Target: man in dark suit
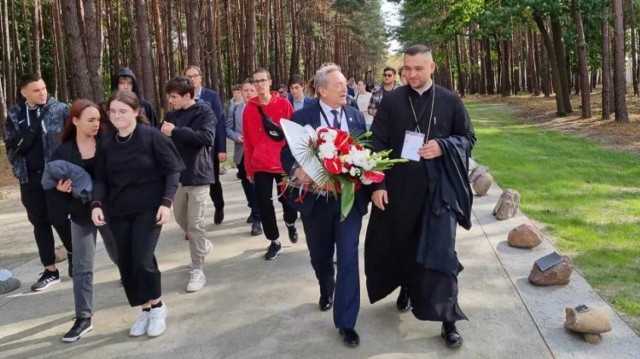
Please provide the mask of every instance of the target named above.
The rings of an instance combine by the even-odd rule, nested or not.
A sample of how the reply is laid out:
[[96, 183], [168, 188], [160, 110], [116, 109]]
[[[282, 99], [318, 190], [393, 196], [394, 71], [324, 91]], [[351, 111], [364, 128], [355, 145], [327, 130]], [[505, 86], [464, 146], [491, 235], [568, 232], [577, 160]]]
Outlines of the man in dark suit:
[[222, 103], [218, 92], [207, 88], [202, 87], [202, 70], [197, 66], [190, 66], [184, 71], [183, 75], [191, 79], [195, 88], [195, 100], [204, 102], [210, 105], [217, 119], [214, 143], [214, 174], [215, 182], [210, 185], [210, 196], [214, 204], [214, 223], [219, 224], [224, 220], [224, 201], [222, 187], [220, 181], [220, 163], [227, 161], [226, 142], [226, 127]]
[[[289, 193], [288, 200], [301, 214], [312, 264], [320, 287], [320, 295], [319, 306], [321, 311], [326, 311], [334, 307], [334, 322], [346, 346], [354, 347], [359, 345], [359, 336], [354, 329], [360, 305], [359, 273], [358, 264], [358, 246], [363, 214], [367, 213], [368, 197], [363, 189], [356, 191], [354, 206], [345, 219], [341, 222], [341, 204], [340, 197], [336, 198], [332, 195], [319, 196], [315, 193], [310, 193], [298, 204], [294, 199], [296, 190]], [[347, 105], [347, 81], [336, 65], [328, 65], [317, 71], [315, 78], [315, 85], [319, 100], [295, 112], [291, 120], [303, 126], [308, 125], [314, 127], [333, 127], [348, 131], [353, 134], [366, 132], [366, 127], [364, 117], [361, 112]], [[281, 157], [283, 168], [299, 185], [311, 183], [311, 179], [296, 163], [288, 146], [284, 146]], [[337, 278], [333, 263], [334, 247], [337, 251]]]

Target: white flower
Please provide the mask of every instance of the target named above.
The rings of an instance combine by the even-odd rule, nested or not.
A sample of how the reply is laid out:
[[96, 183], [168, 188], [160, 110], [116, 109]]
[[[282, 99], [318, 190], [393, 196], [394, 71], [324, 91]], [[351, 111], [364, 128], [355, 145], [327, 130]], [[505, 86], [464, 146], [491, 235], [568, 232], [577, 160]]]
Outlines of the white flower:
[[371, 180], [369, 180], [363, 176], [361, 176], [360, 179], [363, 185], [369, 185], [373, 183]]
[[351, 167], [350, 171], [349, 169], [349, 174], [353, 177], [354, 177], [358, 174], [357, 173], [356, 167]]
[[326, 159], [331, 159], [335, 157], [336, 148], [332, 141], [330, 142], [326, 142], [318, 146], [318, 155], [321, 160]]

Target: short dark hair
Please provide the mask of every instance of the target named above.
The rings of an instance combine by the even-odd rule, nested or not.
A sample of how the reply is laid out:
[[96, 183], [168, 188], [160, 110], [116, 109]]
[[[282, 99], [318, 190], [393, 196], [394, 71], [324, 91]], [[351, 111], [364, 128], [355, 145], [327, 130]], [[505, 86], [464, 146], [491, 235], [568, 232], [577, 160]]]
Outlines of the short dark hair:
[[242, 86], [244, 86], [246, 84], [251, 84], [253, 85], [252, 79], [251, 78], [247, 78], [242, 82]]
[[178, 76], [173, 78], [166, 84], [165, 89], [165, 93], [168, 95], [175, 92], [182, 96], [186, 95], [187, 93], [190, 94], [191, 98], [194, 98], [195, 88], [192, 81], [188, 78], [184, 76]]
[[35, 72], [33, 73], [27, 73], [23, 74], [20, 78], [19, 85], [19, 89], [21, 90], [28, 85], [33, 82], [35, 82], [41, 80], [42, 78], [40, 74]]
[[278, 90], [282, 89], [286, 90], [284, 91], [286, 92], [288, 88], [286, 84], [281, 84], [278, 86]]
[[295, 75], [292, 75], [289, 81], [289, 87], [290, 87], [295, 84], [297, 84], [303, 87], [306, 85], [306, 82], [302, 76], [298, 74], [293, 74]]
[[392, 67], [387, 66], [387, 67], [384, 68], [383, 73], [389, 71], [391, 71], [395, 76], [396, 74], [396, 70]]
[[252, 75], [259, 74], [257, 73], [262, 73], [266, 74], [268, 79], [271, 79], [271, 75], [269, 71], [265, 68], [257, 68], [257, 69], [253, 71]]
[[232, 93], [234, 91], [241, 91], [242, 89], [242, 84], [234, 84], [231, 89], [232, 89]]
[[424, 54], [431, 53], [431, 50], [428, 46], [420, 44], [415, 44], [410, 46], [404, 51], [404, 55], [414, 56], [418, 54]]

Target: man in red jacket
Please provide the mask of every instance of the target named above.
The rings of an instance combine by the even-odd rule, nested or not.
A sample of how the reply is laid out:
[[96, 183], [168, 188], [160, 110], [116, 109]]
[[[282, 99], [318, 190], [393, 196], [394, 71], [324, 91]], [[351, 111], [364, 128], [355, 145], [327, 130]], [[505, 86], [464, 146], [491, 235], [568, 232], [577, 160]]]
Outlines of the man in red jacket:
[[[243, 135], [245, 143], [245, 159], [244, 163], [248, 180], [254, 184], [254, 191], [257, 205], [261, 214], [261, 220], [265, 236], [271, 243], [265, 255], [265, 260], [274, 260], [281, 251], [281, 246], [272, 197], [272, 191], [274, 180], [277, 185], [284, 174], [280, 159], [280, 152], [285, 143], [284, 139], [277, 141], [268, 136], [263, 125], [263, 116], [260, 111], [279, 126], [281, 119], [290, 119], [293, 113], [293, 108], [287, 99], [279, 96], [277, 92], [270, 92], [272, 81], [268, 70], [261, 68], [253, 72], [252, 81], [259, 95], [249, 100], [243, 112]], [[284, 218], [290, 241], [294, 243], [298, 242], [298, 235], [295, 223], [298, 213], [285, 202], [280, 195], [279, 200], [283, 206]], [[279, 196], [280, 188], [276, 185]]]

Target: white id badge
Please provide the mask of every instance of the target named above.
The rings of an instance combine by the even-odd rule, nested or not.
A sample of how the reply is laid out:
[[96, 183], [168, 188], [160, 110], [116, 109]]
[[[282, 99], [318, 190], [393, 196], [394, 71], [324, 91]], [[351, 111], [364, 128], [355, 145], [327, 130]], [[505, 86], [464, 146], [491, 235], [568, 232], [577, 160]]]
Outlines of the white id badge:
[[418, 153], [419, 148], [424, 145], [425, 135], [418, 132], [406, 131], [403, 145], [401, 155], [402, 158], [414, 161], [419, 161], [420, 157]]

